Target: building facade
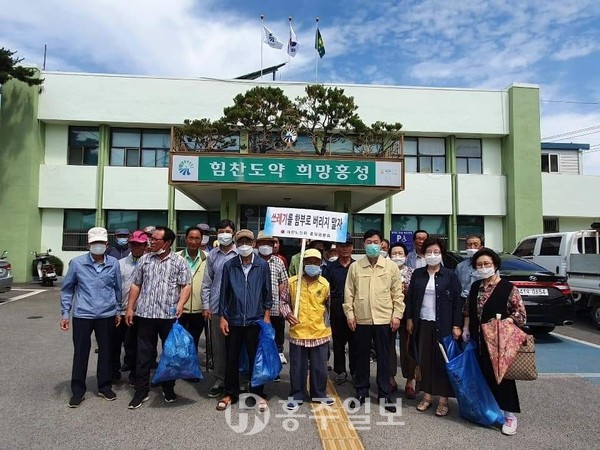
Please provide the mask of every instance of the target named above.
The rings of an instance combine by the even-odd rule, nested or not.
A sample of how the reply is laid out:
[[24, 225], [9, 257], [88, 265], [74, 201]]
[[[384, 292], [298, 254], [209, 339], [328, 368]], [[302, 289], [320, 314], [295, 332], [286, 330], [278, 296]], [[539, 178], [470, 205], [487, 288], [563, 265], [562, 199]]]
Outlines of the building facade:
[[[327, 206], [319, 200], [319, 189], [294, 191], [284, 185], [249, 195], [243, 186], [224, 190], [215, 200], [213, 191], [199, 187], [196, 197], [185, 195], [169, 182], [169, 152], [171, 145], [171, 128], [187, 119], [202, 118], [218, 119], [235, 96], [261, 84], [280, 87], [291, 100], [304, 93], [305, 83], [261, 83], [239, 80], [186, 79], [44, 72], [42, 88], [11, 81], [2, 87], [0, 118], [0, 227], [0, 250], [9, 250], [16, 281], [31, 279], [31, 251], [49, 248], [66, 263], [85, 249], [85, 231], [92, 226], [105, 226], [110, 230], [163, 224], [179, 231], [201, 222], [212, 224], [227, 216], [242, 226], [258, 229], [266, 206], [285, 206], [288, 190], [301, 199], [295, 204], [316, 209]], [[531, 85], [514, 85], [506, 90], [484, 90], [356, 85], [341, 85], [347, 95], [353, 96], [362, 119], [368, 124], [380, 120], [404, 124], [404, 189], [357, 211], [351, 208], [353, 232], [358, 234], [370, 228], [392, 231], [423, 229], [446, 238], [450, 249], [461, 249], [466, 233], [485, 233], [487, 246], [509, 252], [521, 237], [543, 231], [546, 224], [565, 230], [587, 228], [591, 222], [600, 220], [600, 204], [590, 194], [600, 189], [600, 177], [582, 176], [579, 165], [565, 156], [546, 156], [540, 165], [540, 133], [539, 88]], [[344, 194], [342, 189], [334, 194], [333, 208], [338, 207]], [[245, 153], [241, 147], [233, 145], [226, 154]], [[561, 155], [570, 149], [546, 149]]]

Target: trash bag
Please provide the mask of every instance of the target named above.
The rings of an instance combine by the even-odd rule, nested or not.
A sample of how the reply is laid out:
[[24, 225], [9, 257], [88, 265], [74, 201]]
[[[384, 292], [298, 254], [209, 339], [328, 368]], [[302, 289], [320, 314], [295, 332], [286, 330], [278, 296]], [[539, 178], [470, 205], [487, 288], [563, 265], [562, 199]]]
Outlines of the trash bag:
[[256, 354], [252, 372], [251, 385], [253, 387], [261, 386], [268, 382], [272, 381], [278, 376], [282, 369], [282, 364], [279, 357], [279, 353], [275, 341], [275, 333], [274, 329], [271, 325], [261, 320], [257, 323], [261, 328], [259, 334], [259, 340]]
[[463, 349], [462, 344], [449, 335], [442, 339], [443, 349], [447, 358], [446, 369], [458, 402], [460, 416], [469, 421], [485, 426], [500, 425], [504, 425], [504, 416], [495, 399], [481, 371], [475, 354], [476, 344], [473, 340], [469, 340]]
[[197, 351], [193, 338], [177, 320], [173, 325], [167, 338], [163, 345], [163, 349], [158, 366], [152, 380], [153, 384], [179, 379], [193, 379], [191, 378], [204, 379], [200, 370]]

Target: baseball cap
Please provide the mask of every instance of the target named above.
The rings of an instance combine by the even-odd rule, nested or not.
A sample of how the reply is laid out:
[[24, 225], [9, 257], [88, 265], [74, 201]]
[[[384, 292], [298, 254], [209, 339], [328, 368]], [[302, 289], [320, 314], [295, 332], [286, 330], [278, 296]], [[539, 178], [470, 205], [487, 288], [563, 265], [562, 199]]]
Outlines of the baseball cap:
[[130, 233], [129, 229], [123, 228], [119, 228], [121, 229], [116, 229], [115, 234], [116, 235], [129, 235]]
[[319, 259], [322, 259], [322, 256], [319, 250], [315, 249], [307, 249], [304, 254], [304, 259], [312, 257], [315, 257]]
[[259, 241], [263, 240], [267, 240], [274, 241], [273, 236], [269, 235], [267, 235], [264, 231], [264, 230], [259, 231], [259, 232], [256, 240]]
[[92, 227], [88, 232], [88, 243], [101, 242], [107, 242], [108, 240], [108, 234], [106, 229], [102, 227]]
[[137, 230], [132, 233], [131, 239], [130, 237], [130, 242], [141, 243], [147, 243], [148, 239], [147, 235], [141, 230]]
[[349, 233], [347, 233], [345, 242], [338, 242], [338, 245], [343, 244], [349, 244], [353, 243], [353, 239], [351, 234]]
[[239, 239], [244, 238], [248, 238], [252, 240], [254, 240], [254, 233], [250, 230], [246, 229], [242, 229], [238, 231], [235, 236], [235, 241], [237, 242]]
[[209, 225], [204, 223], [199, 223], [201, 224], [197, 224], [197, 227], [201, 230], [203, 234], [206, 232], [210, 232], [211, 230], [210, 226]]

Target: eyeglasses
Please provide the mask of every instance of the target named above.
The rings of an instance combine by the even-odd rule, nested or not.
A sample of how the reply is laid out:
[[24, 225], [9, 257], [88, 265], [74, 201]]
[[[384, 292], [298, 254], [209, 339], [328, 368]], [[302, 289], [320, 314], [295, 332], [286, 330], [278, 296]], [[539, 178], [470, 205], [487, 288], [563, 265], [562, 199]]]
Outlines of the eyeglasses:
[[439, 251], [429, 251], [424, 254], [427, 256], [431, 256], [436, 255], [434, 256], [438, 256], [442, 253]]
[[476, 268], [487, 268], [492, 267], [494, 266], [493, 262], [487, 261], [483, 262], [480, 262], [476, 263]]
[[162, 238], [150, 238], [149, 241], [152, 242], [160, 241], [164, 241], [164, 239]]

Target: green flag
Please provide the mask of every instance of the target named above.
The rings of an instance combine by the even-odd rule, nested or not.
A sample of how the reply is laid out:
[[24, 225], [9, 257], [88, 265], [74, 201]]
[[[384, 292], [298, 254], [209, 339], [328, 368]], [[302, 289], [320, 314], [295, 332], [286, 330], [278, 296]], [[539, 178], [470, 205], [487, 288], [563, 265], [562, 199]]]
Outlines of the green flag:
[[317, 27], [315, 38], [315, 48], [321, 59], [325, 54], [325, 49], [324, 42], [319, 29]]

